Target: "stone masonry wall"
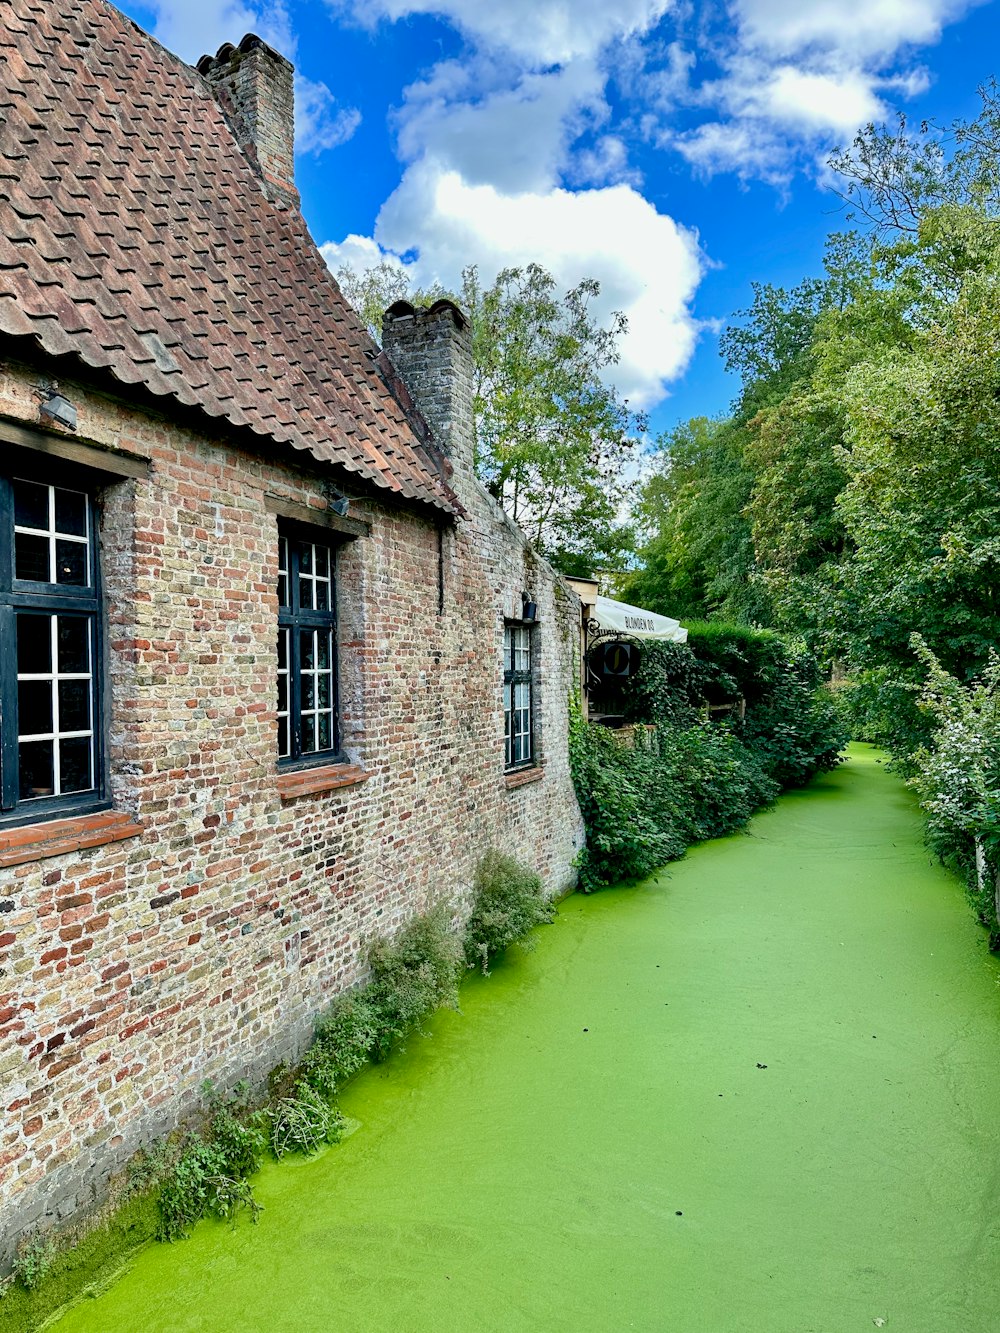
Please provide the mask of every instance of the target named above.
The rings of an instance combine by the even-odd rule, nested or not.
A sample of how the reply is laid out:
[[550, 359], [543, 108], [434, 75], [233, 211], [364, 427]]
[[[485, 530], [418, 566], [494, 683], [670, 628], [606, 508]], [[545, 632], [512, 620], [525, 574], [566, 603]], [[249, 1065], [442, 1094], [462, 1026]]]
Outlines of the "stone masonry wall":
[[[25, 1232], [81, 1215], [100, 1203], [110, 1177], [140, 1145], [172, 1128], [193, 1109], [201, 1080], [255, 1079], [302, 1049], [318, 1011], [363, 974], [363, 941], [397, 926], [440, 894], [462, 908], [479, 858], [490, 845], [509, 850], [541, 872], [552, 893], [569, 887], [584, 834], [567, 767], [567, 702], [576, 678], [578, 602], [467, 474], [455, 478], [469, 517], [445, 530], [420, 514], [355, 495], [350, 514], [369, 520], [372, 534], [344, 544], [338, 555], [341, 697], [346, 749], [370, 776], [360, 784], [283, 801], [276, 786], [277, 524], [266, 495], [321, 506], [327, 481], [317, 470], [235, 447], [62, 381], [60, 387], [79, 407], [78, 435], [149, 458], [151, 476], [108, 485], [103, 494], [102, 548], [111, 689], [109, 729], [114, 807], [134, 813], [145, 831], [127, 840], [0, 870], [0, 1254], [7, 1263]], [[543, 762], [527, 783], [504, 778], [501, 652], [504, 615], [519, 615], [525, 589], [539, 605], [536, 635], [537, 723]], [[0, 369], [0, 416], [37, 423], [37, 374], [9, 365]]]

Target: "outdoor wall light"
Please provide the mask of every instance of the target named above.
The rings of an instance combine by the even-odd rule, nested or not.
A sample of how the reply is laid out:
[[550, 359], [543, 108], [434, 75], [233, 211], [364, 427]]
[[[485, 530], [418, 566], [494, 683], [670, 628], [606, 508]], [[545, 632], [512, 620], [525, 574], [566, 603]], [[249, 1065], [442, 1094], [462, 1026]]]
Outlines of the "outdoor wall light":
[[342, 495], [332, 495], [329, 501], [330, 507], [336, 515], [343, 517], [346, 516], [349, 508], [349, 499]]
[[40, 406], [40, 416], [48, 418], [71, 430], [77, 430], [77, 407], [55, 390], [51, 390], [46, 400]]
[[522, 621], [526, 623], [534, 623], [536, 619], [537, 611], [536, 603], [530, 599], [530, 593], [522, 592]]

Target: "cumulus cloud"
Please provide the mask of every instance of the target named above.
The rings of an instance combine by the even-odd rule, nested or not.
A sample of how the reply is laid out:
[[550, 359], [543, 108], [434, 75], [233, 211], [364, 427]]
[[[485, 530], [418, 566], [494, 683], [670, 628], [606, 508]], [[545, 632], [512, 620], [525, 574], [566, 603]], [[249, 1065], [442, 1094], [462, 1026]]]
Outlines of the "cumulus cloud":
[[[238, 43], [247, 32], [254, 32], [293, 62], [297, 54], [297, 42], [287, 7], [283, 0], [260, 0], [256, 3], [239, 0], [145, 0], [155, 17], [154, 34], [161, 43], [190, 63], [195, 63], [203, 54], [213, 54], [226, 42]], [[295, 143], [298, 151], [316, 154], [339, 145], [351, 137], [360, 123], [361, 115], [356, 108], [342, 108], [326, 84], [297, 75], [295, 82]]]
[[596, 56], [610, 41], [645, 32], [669, 10], [672, 0], [557, 0], [443, 0], [327, 0], [335, 12], [349, 12], [357, 21], [370, 24], [380, 19], [396, 20], [416, 13], [433, 14], [445, 19], [482, 48], [510, 52], [532, 68], [563, 64], [580, 57]]
[[380, 211], [374, 239], [354, 236], [322, 248], [332, 269], [345, 262], [359, 268], [371, 267], [386, 252], [397, 257], [418, 249], [408, 268], [418, 285], [440, 284], [452, 290], [459, 285], [463, 263], [477, 262], [483, 277], [489, 281], [502, 267], [538, 261], [566, 287], [588, 276], [599, 279], [602, 290], [594, 312], [606, 319], [614, 309], [624, 311], [630, 323], [613, 379], [635, 406], [651, 406], [664, 397], [667, 384], [687, 367], [699, 331], [689, 307], [704, 268], [696, 234], [662, 213], [628, 185], [574, 191], [556, 187], [547, 191], [507, 193], [490, 184], [472, 185], [457, 172], [426, 158], [408, 169], [401, 184]]
[[[713, 73], [697, 78], [695, 54], [684, 55], [675, 44], [662, 55], [654, 54], [636, 81], [661, 114], [646, 121], [647, 135], [663, 146], [676, 149], [702, 172], [731, 171], [784, 184], [803, 161], [815, 169], [815, 160], [831, 148], [848, 143], [863, 124], [892, 116], [894, 98], [913, 96], [928, 87], [927, 70], [911, 64], [915, 48], [939, 40], [943, 27], [979, 0], [766, 0], [729, 0], [729, 23], [713, 35]], [[678, 131], [670, 114], [677, 105], [695, 109], [700, 118], [697, 124]]]

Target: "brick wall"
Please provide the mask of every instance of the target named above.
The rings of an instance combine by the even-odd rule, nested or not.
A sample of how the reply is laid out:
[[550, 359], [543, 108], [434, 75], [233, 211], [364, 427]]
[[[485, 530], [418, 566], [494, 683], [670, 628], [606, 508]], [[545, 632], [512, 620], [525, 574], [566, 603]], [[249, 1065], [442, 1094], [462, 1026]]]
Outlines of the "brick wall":
[[[455, 473], [467, 519], [443, 530], [427, 517], [355, 494], [350, 514], [370, 521], [370, 534], [344, 544], [339, 553], [341, 703], [346, 749], [370, 776], [363, 783], [283, 801], [275, 767], [277, 523], [273, 498], [323, 505], [327, 479], [275, 454], [250, 453], [61, 381], [61, 389], [79, 408], [78, 435], [150, 459], [150, 476], [110, 484], [103, 494], [102, 551], [109, 641], [111, 773], [115, 808], [135, 815], [145, 831], [125, 840], [0, 869], [0, 1251], [7, 1261], [25, 1230], [82, 1215], [101, 1200], [109, 1177], [141, 1144], [171, 1128], [194, 1106], [204, 1077], [227, 1087], [242, 1077], [258, 1078], [303, 1047], [317, 1012], [361, 975], [363, 942], [374, 932], [389, 932], [439, 894], [461, 908], [485, 848], [498, 845], [539, 869], [553, 893], [569, 887], [583, 831], [567, 768], [567, 701], [576, 677], [578, 602], [466, 472]], [[503, 773], [501, 650], [504, 615], [518, 614], [525, 589], [538, 604], [537, 653], [541, 779], [510, 787]], [[38, 421], [35, 372], [7, 365], [0, 371], [0, 416]], [[430, 360], [428, 374], [466, 389], [451, 354]], [[469, 431], [468, 415], [448, 429]]]

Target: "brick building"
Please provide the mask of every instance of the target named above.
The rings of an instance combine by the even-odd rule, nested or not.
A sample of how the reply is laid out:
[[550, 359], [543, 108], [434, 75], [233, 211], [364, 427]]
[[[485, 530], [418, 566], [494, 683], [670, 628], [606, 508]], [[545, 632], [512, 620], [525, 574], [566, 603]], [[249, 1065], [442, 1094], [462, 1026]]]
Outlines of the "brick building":
[[496, 845], [539, 869], [553, 893], [569, 886], [583, 831], [567, 768], [567, 702], [576, 681], [579, 603], [473, 478], [470, 329], [454, 305], [390, 310], [381, 354], [344, 301], [303, 224], [292, 175], [292, 67], [255, 37], [188, 68], [103, 0], [7, 0], [0, 39], [0, 984], [0, 1254], [6, 1260], [25, 1231], [86, 1212], [137, 1146], [179, 1123], [207, 1076], [226, 1086], [301, 1050], [317, 1011], [361, 976], [363, 943], [443, 894], [460, 910], [481, 854]]

